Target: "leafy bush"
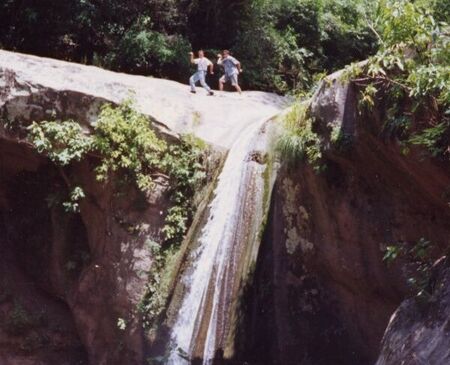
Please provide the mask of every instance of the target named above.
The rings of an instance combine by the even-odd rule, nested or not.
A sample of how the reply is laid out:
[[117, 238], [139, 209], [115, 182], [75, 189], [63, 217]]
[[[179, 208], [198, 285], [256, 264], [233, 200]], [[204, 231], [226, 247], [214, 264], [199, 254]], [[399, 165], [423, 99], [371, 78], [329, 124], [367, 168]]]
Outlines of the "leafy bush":
[[167, 169], [172, 180], [171, 189], [171, 195], [172, 207], [170, 208], [166, 217], [166, 223], [163, 231], [165, 238], [171, 242], [180, 242], [182, 239], [194, 212], [195, 208], [192, 204], [192, 200], [196, 190], [204, 180], [206, 176], [203, 163], [205, 155], [204, 154], [206, 147], [203, 142], [191, 135], [187, 135], [181, 138], [180, 143], [169, 146], [168, 152], [165, 156], [162, 162], [165, 169]]
[[[29, 133], [28, 137], [31, 142], [39, 153], [46, 154], [50, 160], [60, 167], [67, 166], [74, 161], [80, 161], [93, 147], [93, 138], [85, 133], [80, 125], [72, 120], [66, 121], [44, 121], [40, 123], [33, 122], [28, 128]], [[61, 203], [66, 212], [70, 212], [75, 213], [79, 211], [79, 201], [85, 197], [83, 189], [78, 186], [72, 186], [64, 172], [60, 170], [63, 178], [71, 191], [69, 193], [69, 199]], [[60, 200], [58, 194], [53, 194], [48, 200], [50, 204]]]
[[191, 199], [199, 183], [205, 176], [202, 163], [204, 147], [192, 136], [183, 137], [178, 144], [168, 145], [155, 134], [147, 117], [135, 111], [129, 101], [116, 108], [107, 105], [103, 107], [95, 128], [94, 145], [96, 149], [103, 157], [100, 164], [96, 169], [98, 179], [105, 180], [113, 172], [122, 171], [129, 181], [134, 181], [142, 192], [149, 192], [153, 187], [152, 175], [164, 174], [168, 176], [170, 180], [172, 206], [169, 210], [163, 232], [167, 240], [180, 242], [187, 228], [193, 209], [191, 205]]
[[184, 80], [189, 72], [189, 63], [187, 54], [191, 49], [191, 45], [184, 37], [177, 35], [169, 35], [153, 30], [153, 25], [150, 17], [140, 17], [117, 41], [117, 45], [105, 55], [103, 63], [110, 68], [117, 70], [143, 74], [152, 74], [156, 76], [170, 76], [175, 79], [180, 80]]
[[72, 120], [66, 121], [46, 121], [39, 123], [33, 122], [28, 128], [30, 140], [39, 153], [45, 153], [56, 165], [65, 166], [69, 164], [73, 161], [80, 161], [88, 151], [92, 149], [92, 138], [86, 135], [81, 126]]
[[[168, 212], [163, 233], [167, 241], [180, 243], [187, 228], [193, 212], [192, 199], [196, 189], [205, 176], [203, 162], [205, 146], [201, 141], [190, 135], [182, 137], [178, 143], [169, 145], [154, 132], [149, 118], [135, 111], [132, 101], [127, 101], [116, 108], [106, 103], [102, 108], [92, 134], [88, 136], [75, 121], [47, 121], [32, 124], [29, 128], [29, 139], [39, 153], [46, 154], [57, 166], [64, 167], [75, 161], [79, 161], [89, 155], [94, 156], [99, 163], [95, 169], [97, 179], [103, 182], [108, 180], [113, 174], [129, 183], [134, 184], [144, 193], [149, 193], [154, 188], [154, 177], [166, 176], [170, 181], [170, 193], [172, 206]], [[85, 197], [83, 188], [70, 181], [64, 170], [60, 170], [69, 190], [67, 201], [61, 203], [67, 212], [79, 212], [79, 202]]]
[[414, 2], [403, 0], [387, 0], [381, 2], [378, 13], [377, 25], [380, 49], [368, 62], [358, 73], [354, 72], [350, 78], [364, 86], [362, 102], [373, 106], [377, 90], [381, 90], [386, 100], [384, 106], [387, 111], [386, 116], [385, 130], [409, 144], [424, 145], [434, 157], [443, 157], [450, 146], [450, 69], [449, 65], [450, 55], [450, 37], [448, 37], [449, 27], [446, 23], [436, 21], [429, 6], [422, 1]]
[[435, 126], [425, 129], [419, 133], [414, 134], [409, 138], [408, 142], [414, 145], [420, 145], [425, 147], [433, 157], [444, 155], [448, 150], [449, 141], [448, 136], [450, 128], [450, 124], [447, 122], [443, 122]]
[[79, 204], [80, 200], [81, 200], [85, 198], [85, 194], [83, 189], [79, 186], [75, 186], [72, 190], [69, 195], [69, 200], [62, 203], [63, 209], [67, 212], [75, 213], [79, 212], [80, 208]]
[[148, 118], [134, 110], [131, 102], [128, 101], [116, 108], [108, 104], [103, 106], [95, 127], [93, 138], [93, 148], [101, 154], [102, 158], [100, 163], [96, 170], [98, 180], [105, 181], [114, 172], [122, 172], [126, 177], [135, 182], [140, 190], [147, 192], [151, 190], [153, 186], [151, 174], [157, 172], [164, 172], [161, 163], [163, 157], [167, 149], [167, 144], [155, 134], [150, 125]]
[[312, 118], [308, 116], [308, 105], [304, 103], [294, 105], [291, 111], [286, 116], [284, 122], [284, 128], [283, 133], [277, 143], [277, 149], [284, 161], [289, 164], [293, 164], [304, 159], [318, 170], [319, 166], [319, 162], [322, 156], [320, 140], [317, 134], [312, 131]]

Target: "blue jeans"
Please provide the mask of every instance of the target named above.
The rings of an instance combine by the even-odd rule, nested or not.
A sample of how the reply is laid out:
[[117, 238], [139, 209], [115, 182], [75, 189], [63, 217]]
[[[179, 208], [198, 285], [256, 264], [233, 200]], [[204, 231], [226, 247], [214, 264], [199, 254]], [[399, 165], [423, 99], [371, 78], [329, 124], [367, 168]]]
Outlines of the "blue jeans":
[[198, 71], [193, 75], [192, 75], [189, 81], [190, 82], [191, 90], [194, 91], [195, 91], [195, 84], [200, 81], [201, 86], [207, 90], [209, 93], [211, 90], [211, 89], [207, 84], [205, 80], [206, 76], [206, 71]]

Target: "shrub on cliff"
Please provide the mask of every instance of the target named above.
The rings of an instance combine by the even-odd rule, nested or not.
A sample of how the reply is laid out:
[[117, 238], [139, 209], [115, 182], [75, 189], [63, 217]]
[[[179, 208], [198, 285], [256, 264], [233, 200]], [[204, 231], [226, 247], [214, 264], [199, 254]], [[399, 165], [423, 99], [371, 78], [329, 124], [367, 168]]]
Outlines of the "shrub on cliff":
[[280, 154], [284, 162], [289, 165], [293, 165], [299, 161], [304, 160], [318, 169], [320, 160], [322, 156], [319, 136], [312, 131], [313, 120], [309, 115], [309, 107], [308, 103], [296, 104], [286, 115], [284, 121], [284, 130], [277, 144], [277, 150]]
[[76, 121], [46, 121], [32, 124], [29, 128], [29, 139], [39, 153], [45, 154], [57, 166], [70, 190], [67, 201], [62, 203], [67, 211], [76, 212], [79, 208], [79, 203], [84, 197], [83, 188], [72, 183], [63, 168], [75, 161], [79, 161], [90, 155], [97, 161], [96, 174], [98, 181], [105, 182], [113, 176], [123, 183], [133, 184], [144, 193], [149, 193], [154, 187], [155, 178], [165, 176], [169, 181], [172, 206], [169, 210], [166, 219], [166, 224], [163, 230], [166, 240], [173, 242], [180, 242], [188, 226], [188, 221], [193, 213], [192, 198], [198, 185], [205, 176], [202, 161], [204, 148], [192, 137], [182, 137], [179, 142], [169, 145], [155, 133], [148, 118], [134, 110], [132, 102], [128, 101], [117, 107], [108, 104], [104, 105], [92, 133], [86, 133]]
[[429, 6], [422, 2], [413, 3], [403, 0], [383, 1], [379, 11], [378, 22], [378, 35], [381, 49], [372, 57], [364, 67], [349, 66], [347, 70], [347, 78], [362, 86], [361, 97], [362, 105], [369, 108], [376, 104], [377, 100], [383, 98], [386, 111], [385, 129], [391, 136], [399, 139], [405, 146], [405, 152], [409, 145], [423, 145], [434, 157], [443, 156], [448, 153], [450, 143], [450, 28], [448, 24], [436, 20]]
[[[448, 160], [450, 148], [450, 28], [448, 24], [435, 20], [432, 7], [421, 1], [414, 3], [404, 0], [387, 0], [381, 2], [377, 14], [377, 22], [370, 26], [378, 38], [379, 51], [365, 63], [355, 63], [348, 66], [342, 74], [342, 81], [354, 83], [360, 90], [358, 105], [360, 114], [369, 113], [376, 107], [383, 113], [384, 123], [384, 135], [399, 140], [405, 154], [412, 145], [419, 145], [425, 148], [432, 156]], [[284, 158], [291, 160], [293, 156], [302, 157], [308, 151], [304, 139], [313, 129], [305, 121], [304, 115], [298, 115], [296, 125], [288, 120], [285, 131], [280, 141]], [[347, 142], [333, 129], [330, 138], [335, 147], [341, 147]], [[433, 6], [438, 7], [441, 1], [435, 1]]]

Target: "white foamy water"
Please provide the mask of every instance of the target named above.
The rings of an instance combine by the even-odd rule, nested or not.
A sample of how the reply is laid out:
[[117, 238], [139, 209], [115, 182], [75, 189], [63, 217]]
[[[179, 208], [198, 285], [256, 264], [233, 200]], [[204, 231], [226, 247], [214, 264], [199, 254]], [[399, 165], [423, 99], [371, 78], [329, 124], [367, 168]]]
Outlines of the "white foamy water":
[[248, 180], [249, 154], [254, 146], [259, 131], [265, 121], [263, 121], [249, 125], [242, 133], [231, 148], [218, 181], [213, 200], [210, 205], [210, 211], [208, 219], [202, 230], [197, 248], [191, 254], [190, 262], [193, 266], [183, 278], [184, 283], [188, 289], [182, 302], [175, 324], [172, 329], [171, 341], [173, 348], [167, 364], [174, 365], [187, 364], [191, 362], [180, 355], [180, 351], [190, 356], [193, 352], [199, 329], [199, 321], [203, 317], [207, 301], [212, 302], [210, 316], [205, 318], [209, 323], [205, 343], [200, 345], [203, 350], [203, 365], [210, 364], [218, 347], [217, 327], [226, 325], [227, 316], [222, 313], [224, 309], [220, 307], [219, 302], [229, 303], [232, 289], [228, 283], [234, 279], [229, 277], [235, 270], [229, 266], [235, 264], [232, 255], [233, 248], [236, 238], [236, 228], [244, 219], [244, 211], [243, 207]]

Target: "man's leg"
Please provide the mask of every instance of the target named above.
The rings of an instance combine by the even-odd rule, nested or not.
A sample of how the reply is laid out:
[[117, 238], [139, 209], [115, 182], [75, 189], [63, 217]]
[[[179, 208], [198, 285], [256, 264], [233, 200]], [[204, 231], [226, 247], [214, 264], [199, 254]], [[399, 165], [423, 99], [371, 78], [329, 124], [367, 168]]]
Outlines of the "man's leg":
[[200, 79], [200, 83], [203, 88], [206, 89], [209, 94], [213, 94], [212, 93], [211, 89], [206, 82], [205, 77], [206, 77], [206, 73], [205, 72], [201, 72]]
[[238, 83], [238, 75], [236, 74], [231, 77], [232, 86], [234, 86], [237, 91], [241, 94], [242, 92], [242, 90]]
[[199, 81], [198, 72], [196, 73], [190, 77], [189, 84], [190, 82], [191, 92], [195, 92], [195, 86], [196, 82], [198, 82]]
[[225, 75], [223, 75], [219, 80], [219, 90], [222, 91], [223, 91], [224, 87], [224, 84], [226, 80], [225, 79]]

